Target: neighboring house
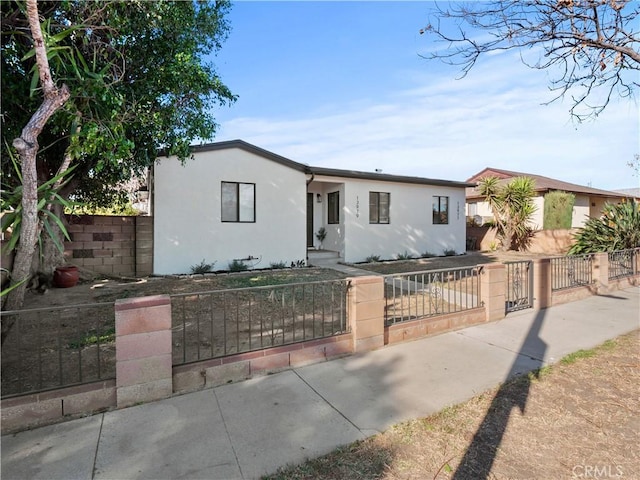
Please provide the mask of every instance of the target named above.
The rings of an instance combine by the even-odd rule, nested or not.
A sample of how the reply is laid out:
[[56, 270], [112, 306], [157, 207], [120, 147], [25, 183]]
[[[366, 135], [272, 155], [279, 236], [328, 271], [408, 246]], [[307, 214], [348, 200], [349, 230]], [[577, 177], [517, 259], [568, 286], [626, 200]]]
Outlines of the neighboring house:
[[465, 250], [465, 189], [470, 183], [312, 167], [299, 163], [239, 140], [234, 140], [193, 147], [193, 158], [182, 165], [175, 157], [160, 158], [153, 171], [152, 194], [154, 225], [154, 274], [189, 273], [190, 268], [204, 260], [207, 264], [216, 261], [214, 269], [224, 271], [233, 260], [243, 261], [251, 268], [268, 268], [271, 263], [306, 260], [308, 248], [319, 248], [315, 233], [323, 226], [327, 233], [321, 248], [337, 252], [343, 262], [358, 262], [373, 254], [387, 260], [405, 252], [417, 256], [427, 253], [442, 254], [448, 249], [462, 254]]
[[[562, 191], [575, 194], [575, 200], [572, 218], [572, 228], [580, 228], [589, 217], [597, 217], [601, 214], [604, 203], [618, 203], [629, 195], [574, 184], [539, 175], [504, 170], [488, 167], [466, 181], [475, 185], [482, 179], [488, 177], [496, 177], [507, 183], [517, 177], [529, 177], [535, 181], [535, 195], [534, 202], [537, 208], [531, 223], [534, 229], [542, 229], [543, 225], [544, 205], [544, 194], [553, 191]], [[467, 187], [466, 192], [466, 215], [477, 219], [481, 218], [483, 222], [493, 219], [491, 210], [478, 191], [477, 187]]]
[[623, 195], [628, 198], [632, 198], [640, 202], [640, 188], [635, 187], [637, 188], [633, 188], [617, 189], [613, 191], [617, 193]]

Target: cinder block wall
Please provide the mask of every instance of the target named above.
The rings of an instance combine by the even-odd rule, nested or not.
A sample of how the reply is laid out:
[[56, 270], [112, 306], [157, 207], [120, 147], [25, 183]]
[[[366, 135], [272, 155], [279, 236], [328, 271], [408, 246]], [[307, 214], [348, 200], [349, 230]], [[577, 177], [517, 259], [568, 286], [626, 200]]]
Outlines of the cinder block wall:
[[71, 242], [65, 242], [65, 258], [71, 263], [98, 273], [126, 276], [137, 276], [150, 275], [152, 271], [153, 234], [152, 230], [153, 226], [152, 217], [120, 216], [68, 215], [66, 219], [68, 223], [68, 231], [71, 238]]

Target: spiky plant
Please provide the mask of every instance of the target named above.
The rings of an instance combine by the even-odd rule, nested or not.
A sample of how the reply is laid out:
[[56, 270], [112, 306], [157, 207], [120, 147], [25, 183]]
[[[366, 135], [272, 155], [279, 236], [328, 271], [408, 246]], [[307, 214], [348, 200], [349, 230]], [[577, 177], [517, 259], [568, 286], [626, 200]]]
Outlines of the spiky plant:
[[503, 185], [497, 177], [488, 177], [481, 180], [478, 186], [478, 190], [490, 207], [494, 215], [498, 238], [500, 239], [503, 250], [513, 249], [517, 250], [526, 249], [530, 240], [532, 233], [530, 221], [536, 209], [533, 199], [535, 192], [535, 183], [533, 179], [526, 177], [518, 177]]
[[589, 218], [585, 224], [574, 236], [575, 242], [569, 250], [569, 254], [573, 255], [598, 252], [608, 252], [640, 247], [640, 205], [634, 198], [617, 204], [605, 204], [600, 218]]

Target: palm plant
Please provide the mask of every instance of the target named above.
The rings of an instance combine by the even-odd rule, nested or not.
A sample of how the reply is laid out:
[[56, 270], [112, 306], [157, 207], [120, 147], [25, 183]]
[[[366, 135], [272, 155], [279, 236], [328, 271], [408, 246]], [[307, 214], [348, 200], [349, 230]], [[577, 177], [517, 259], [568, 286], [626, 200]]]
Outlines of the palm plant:
[[520, 250], [526, 249], [530, 240], [533, 230], [530, 224], [531, 219], [536, 210], [533, 198], [535, 191], [535, 183], [533, 179], [526, 177], [518, 177], [503, 185], [497, 177], [487, 177], [480, 181], [478, 187], [480, 193], [489, 205], [493, 213], [497, 230], [497, 236], [500, 240], [503, 252], [510, 249]]
[[600, 218], [589, 218], [575, 236], [575, 242], [569, 250], [569, 254], [573, 255], [600, 252], [609, 252], [640, 247], [640, 205], [634, 198], [617, 204], [605, 204]]

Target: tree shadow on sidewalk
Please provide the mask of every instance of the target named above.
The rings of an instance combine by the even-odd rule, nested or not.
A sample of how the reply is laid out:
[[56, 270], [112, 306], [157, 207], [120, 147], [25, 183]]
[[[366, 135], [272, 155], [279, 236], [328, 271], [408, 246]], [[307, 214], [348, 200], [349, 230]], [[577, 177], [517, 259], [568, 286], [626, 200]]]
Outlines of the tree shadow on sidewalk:
[[[532, 380], [532, 375], [526, 373], [521, 376], [514, 389], [514, 382], [504, 383], [498, 390], [483, 420], [475, 434], [452, 478], [456, 480], [485, 479], [489, 477], [505, 433], [512, 411], [517, 408], [524, 415]], [[547, 345], [539, 336], [545, 315], [545, 310], [539, 310], [531, 327], [506, 377], [505, 382], [522, 372], [521, 356], [529, 357], [539, 364], [532, 374], [537, 377], [542, 366]]]

